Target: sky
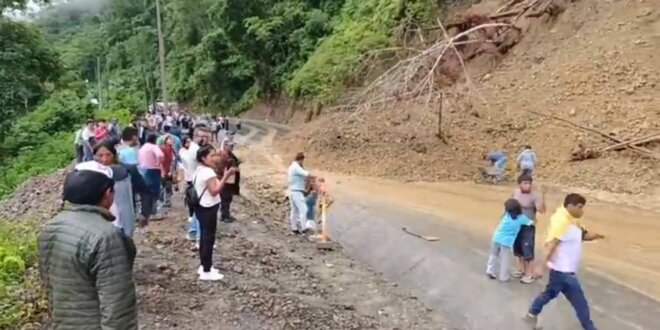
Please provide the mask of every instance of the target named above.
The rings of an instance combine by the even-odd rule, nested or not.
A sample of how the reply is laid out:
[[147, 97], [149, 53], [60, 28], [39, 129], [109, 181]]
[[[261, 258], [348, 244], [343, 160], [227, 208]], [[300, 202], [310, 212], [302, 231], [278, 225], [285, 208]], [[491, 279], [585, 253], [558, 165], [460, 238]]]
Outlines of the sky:
[[[43, 9], [43, 8], [36, 4], [31, 0], [30, 0], [27, 7], [27, 10], [23, 12], [19, 11], [11, 11], [3, 14], [13, 19], [20, 20], [30, 20]], [[99, 8], [99, 5], [109, 0], [51, 0], [51, 6], [57, 6], [66, 3], [70, 4], [74, 7], [86, 9]]]

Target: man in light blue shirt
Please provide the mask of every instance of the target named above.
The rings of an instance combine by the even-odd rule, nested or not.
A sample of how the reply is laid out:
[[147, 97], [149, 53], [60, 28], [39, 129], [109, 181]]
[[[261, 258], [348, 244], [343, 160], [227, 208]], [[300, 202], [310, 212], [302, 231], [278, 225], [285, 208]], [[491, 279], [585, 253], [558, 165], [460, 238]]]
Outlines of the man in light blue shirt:
[[537, 161], [537, 157], [530, 145], [526, 145], [523, 150], [518, 156], [517, 160], [518, 168], [522, 171], [522, 175], [527, 174], [531, 176], [536, 167]]
[[530, 220], [523, 214], [521, 204], [515, 199], [510, 199], [505, 202], [505, 211], [493, 235], [491, 245], [491, 249], [488, 260], [486, 273], [492, 279], [498, 279], [501, 281], [509, 281], [509, 272], [513, 258], [513, 246], [520, 229], [524, 225], [530, 225]]
[[491, 165], [492, 166], [498, 169], [503, 170], [505, 169], [508, 158], [505, 152], [501, 150], [497, 150], [492, 152], [487, 155], [487, 159], [490, 161]]
[[294, 234], [299, 234], [303, 231], [312, 228], [306, 228], [306, 221], [307, 207], [305, 199], [307, 179], [311, 177], [310, 173], [303, 168], [303, 164], [305, 157], [303, 153], [298, 153], [288, 169], [288, 184], [290, 207], [291, 207], [290, 218], [291, 229]]
[[127, 165], [133, 165], [137, 166], [138, 162], [138, 146], [139, 148], [138, 129], [131, 127], [126, 127], [122, 132], [122, 143], [118, 150], [118, 162]]

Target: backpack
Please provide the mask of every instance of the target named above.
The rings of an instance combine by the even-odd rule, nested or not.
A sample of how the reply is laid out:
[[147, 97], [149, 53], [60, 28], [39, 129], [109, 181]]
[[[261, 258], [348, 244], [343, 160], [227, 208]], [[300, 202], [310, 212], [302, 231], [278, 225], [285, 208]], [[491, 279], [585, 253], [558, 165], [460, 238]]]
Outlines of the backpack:
[[195, 184], [196, 180], [194, 180], [192, 184], [186, 188], [185, 195], [184, 199], [187, 206], [194, 210], [200, 205], [201, 198], [207, 190], [207, 187], [205, 187], [200, 195], [198, 195], [195, 188]]

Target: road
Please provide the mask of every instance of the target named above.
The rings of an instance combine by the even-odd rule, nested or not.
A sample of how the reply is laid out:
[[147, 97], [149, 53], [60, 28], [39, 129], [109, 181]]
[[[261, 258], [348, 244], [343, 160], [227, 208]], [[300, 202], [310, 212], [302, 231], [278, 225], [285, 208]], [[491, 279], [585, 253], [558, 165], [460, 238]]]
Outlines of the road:
[[[329, 220], [331, 236], [353, 255], [389, 279], [412, 289], [430, 306], [448, 315], [452, 326], [467, 329], [526, 329], [520, 320], [531, 300], [543, 287], [543, 282], [525, 286], [516, 282], [502, 284], [488, 280], [484, 274], [490, 236], [501, 212], [502, 204], [508, 193], [508, 189], [451, 183], [433, 184], [406, 184], [398, 182], [321, 172], [330, 182], [337, 201], [331, 211]], [[657, 214], [590, 203], [588, 213], [593, 226], [605, 230], [608, 240], [588, 246], [580, 277], [592, 308], [593, 317], [600, 330], [660, 330], [659, 276], [660, 248], [657, 238], [660, 229]], [[251, 149], [245, 156], [247, 160], [245, 172], [260, 172], [283, 184], [284, 163], [273, 149], [272, 144], [275, 138], [288, 132], [285, 126], [262, 122], [245, 120], [246, 129], [239, 140]], [[542, 315], [541, 322], [545, 330], [567, 330], [580, 328], [567, 301], [561, 298], [549, 305]], [[403, 233], [401, 227], [407, 227], [417, 232], [440, 237], [439, 242], [427, 242]], [[556, 204], [560, 196], [549, 196], [549, 204]]]

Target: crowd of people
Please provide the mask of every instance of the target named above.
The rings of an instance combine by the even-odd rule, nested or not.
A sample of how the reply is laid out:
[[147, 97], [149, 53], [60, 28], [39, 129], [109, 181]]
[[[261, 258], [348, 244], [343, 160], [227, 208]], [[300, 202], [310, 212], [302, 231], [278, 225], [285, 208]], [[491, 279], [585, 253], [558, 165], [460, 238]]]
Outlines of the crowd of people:
[[195, 270], [202, 281], [219, 281], [224, 277], [212, 264], [218, 218], [227, 222], [232, 222], [231, 205], [234, 196], [240, 194], [239, 158], [234, 154], [234, 137], [236, 129], [240, 129], [240, 121], [234, 120], [234, 125], [224, 116], [192, 116], [184, 112], [163, 111], [148, 114], [122, 129], [117, 120], [89, 120], [75, 134], [76, 166], [66, 177], [64, 182], [62, 210], [44, 227], [39, 237], [39, 253], [42, 278], [48, 289], [53, 329], [137, 329], [136, 300], [132, 271], [136, 253], [133, 237], [137, 229], [147, 226], [149, 221], [162, 220], [168, 212], [174, 191], [182, 189], [185, 203], [188, 209], [189, 236], [199, 250], [200, 267]]

